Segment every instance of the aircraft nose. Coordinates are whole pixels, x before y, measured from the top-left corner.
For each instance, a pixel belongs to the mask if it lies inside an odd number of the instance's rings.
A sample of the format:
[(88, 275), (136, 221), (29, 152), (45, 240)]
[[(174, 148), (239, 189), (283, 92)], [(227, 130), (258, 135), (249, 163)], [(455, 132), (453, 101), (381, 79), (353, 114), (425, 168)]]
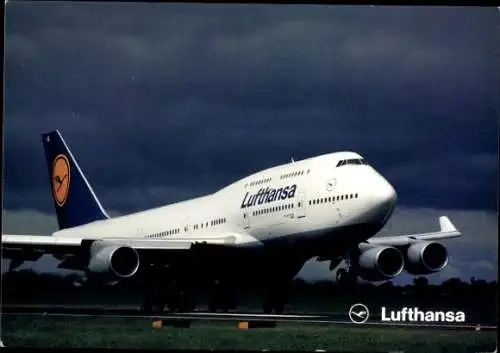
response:
[(397, 194), (394, 188), (388, 181), (384, 179), (385, 180), (381, 181), (380, 185), (377, 191), (377, 197), (381, 203), (386, 203), (392, 205), (396, 204), (397, 198)]
[(389, 218), (393, 211), (397, 200), (397, 194), (394, 188), (388, 181), (381, 177), (374, 186), (372, 193), (372, 199), (378, 210), (379, 216), (382, 220), (384, 222)]

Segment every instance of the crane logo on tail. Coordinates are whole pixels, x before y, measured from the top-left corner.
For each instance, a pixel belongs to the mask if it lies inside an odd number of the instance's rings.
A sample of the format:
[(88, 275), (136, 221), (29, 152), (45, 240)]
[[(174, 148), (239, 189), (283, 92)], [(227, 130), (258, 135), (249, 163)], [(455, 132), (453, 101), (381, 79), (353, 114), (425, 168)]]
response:
[(64, 205), (67, 199), (70, 183), (70, 164), (68, 159), (64, 154), (59, 154), (55, 159), (53, 164), (52, 173), (52, 183), (54, 198), (58, 206), (61, 207)]

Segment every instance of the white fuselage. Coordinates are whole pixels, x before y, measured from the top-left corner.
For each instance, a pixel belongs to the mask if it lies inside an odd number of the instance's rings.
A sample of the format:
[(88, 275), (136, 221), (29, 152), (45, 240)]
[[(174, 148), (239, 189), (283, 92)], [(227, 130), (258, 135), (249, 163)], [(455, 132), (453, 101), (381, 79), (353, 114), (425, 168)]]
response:
[[(142, 238), (165, 239), (188, 239), (194, 237), (216, 237), (224, 233), (248, 234), (253, 239), (264, 245), (277, 241), (299, 242), (305, 238), (329, 236), (333, 230), (366, 223), (379, 223), (382, 227), (392, 213), (396, 200), (396, 191), (377, 171), (367, 164), (349, 164), (337, 166), (340, 160), (362, 160), (361, 155), (351, 152), (338, 152), (289, 163), (264, 170), (239, 180), (212, 194), (205, 196), (161, 207), (58, 231), (54, 236), (76, 236), (82, 238)], [(366, 234), (367, 239), (375, 234)]]

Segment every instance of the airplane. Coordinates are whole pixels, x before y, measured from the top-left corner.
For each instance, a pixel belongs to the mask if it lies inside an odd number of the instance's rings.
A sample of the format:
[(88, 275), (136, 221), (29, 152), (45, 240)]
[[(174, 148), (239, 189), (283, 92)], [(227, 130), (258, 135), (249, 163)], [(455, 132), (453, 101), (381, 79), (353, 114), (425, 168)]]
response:
[[(448, 251), (438, 240), (459, 237), (461, 233), (446, 216), (439, 217), (440, 230), (429, 233), (374, 237), (384, 226), (393, 213), (397, 200), (397, 194), (393, 186), (358, 153), (348, 151), (329, 153), (301, 160), (295, 160), (250, 174), (210, 194), (164, 206), (116, 217), (108, 215), (59, 131), (55, 130), (41, 135), (45, 154), (59, 229), (50, 235), (2, 234), (3, 257), (11, 259), (10, 271), (27, 261), (35, 261), (45, 254), (51, 254), (60, 261), (59, 268), (85, 271), (90, 283), (101, 285), (134, 279), (144, 288), (143, 309), (163, 311), (165, 305), (172, 311), (191, 311), (196, 309), (196, 292), (207, 284), (215, 293), (209, 303), (209, 310), (229, 310), (236, 288), (247, 285), (263, 288), (266, 293), (262, 306), (265, 313), (283, 313), (289, 286), (307, 260), (330, 261), (330, 270), (336, 269), (343, 260), (345, 265), (335, 273), (340, 284), (352, 284), (359, 278), (368, 281), (380, 281), (392, 279), (405, 271), (415, 276), (439, 272), (448, 265)], [(168, 295), (158, 295), (158, 287), (167, 288)]]

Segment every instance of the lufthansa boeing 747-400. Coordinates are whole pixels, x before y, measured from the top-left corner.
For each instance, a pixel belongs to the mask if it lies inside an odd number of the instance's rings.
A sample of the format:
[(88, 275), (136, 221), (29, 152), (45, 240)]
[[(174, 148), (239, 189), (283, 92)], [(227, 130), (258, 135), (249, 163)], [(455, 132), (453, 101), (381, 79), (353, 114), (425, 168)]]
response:
[[(457, 237), (461, 234), (446, 216), (439, 217), (440, 231), (427, 233), (373, 238), (383, 227), (393, 212), (397, 198), (394, 187), (358, 154), (353, 152), (337, 152), (291, 162), (260, 171), (243, 178), (209, 195), (119, 217), (108, 216), (59, 131), (55, 130), (42, 136), (59, 227), (51, 236), (19, 235), (2, 235), (3, 257), (11, 259), (10, 270), (14, 269), (25, 261), (35, 261), (44, 254), (51, 254), (61, 262), (58, 267), (84, 271), (90, 282), (103, 284), (124, 280), (141, 280), (145, 283), (170, 284), (168, 292), (178, 294), (173, 301), (171, 294), (154, 302), (162, 311), (166, 304), (171, 310), (194, 310), (196, 305), (195, 294), (202, 284), (214, 284), (223, 289), (209, 305), (211, 310), (228, 309), (221, 298), (239, 285), (265, 286), (264, 312), (282, 313), (286, 299), (286, 288), (308, 260), (315, 257), (320, 261), (330, 261), (330, 269), (338, 267), (343, 259), (346, 265), (337, 272), (337, 281), (346, 284), (359, 278), (370, 281), (390, 280), (404, 271), (413, 274), (429, 274), (442, 270), (448, 263), (447, 249), (436, 240)], [(145, 300), (145, 308), (151, 310), (151, 300)]]

